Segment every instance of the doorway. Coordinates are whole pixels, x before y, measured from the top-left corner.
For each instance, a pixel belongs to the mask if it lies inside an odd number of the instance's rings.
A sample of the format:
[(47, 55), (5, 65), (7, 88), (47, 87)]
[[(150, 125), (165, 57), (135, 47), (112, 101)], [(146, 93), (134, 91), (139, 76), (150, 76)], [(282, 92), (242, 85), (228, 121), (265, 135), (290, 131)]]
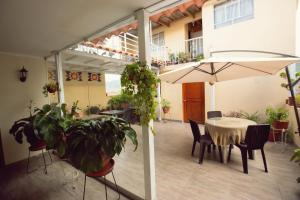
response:
[(205, 86), (204, 82), (200, 82), (198, 83), (186, 83), (182, 84), (183, 104), (183, 108), (184, 122), (189, 122), (189, 119), (191, 119), (197, 122), (197, 123), (204, 124), (205, 120)]
[(5, 166), (4, 155), (2, 146), (1, 131), (0, 129), (0, 168), (4, 167)]

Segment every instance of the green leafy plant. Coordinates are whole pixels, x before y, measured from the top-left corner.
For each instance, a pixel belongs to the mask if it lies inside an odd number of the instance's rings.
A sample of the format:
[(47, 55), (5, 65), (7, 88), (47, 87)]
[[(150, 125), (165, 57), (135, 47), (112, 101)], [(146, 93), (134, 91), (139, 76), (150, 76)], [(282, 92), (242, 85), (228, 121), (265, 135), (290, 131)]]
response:
[(33, 122), (34, 126), (39, 132), (43, 139), (46, 143), (49, 149), (57, 149), (58, 155), (60, 156), (64, 156), (66, 151), (67, 146), (66, 141), (66, 132), (71, 125), (75, 122), (75, 116), (77, 112), (78, 106), (77, 108), (78, 101), (73, 104), (70, 112), (67, 113), (66, 104), (59, 105), (57, 104), (48, 104), (44, 105), (41, 109), (36, 108), (35, 110), (36, 114)]
[(167, 99), (162, 99), (161, 103), (162, 107), (166, 107), (170, 108), (171, 106), (170, 100), (169, 102)]
[(99, 114), (101, 111), (101, 106), (100, 105), (98, 106), (88, 106), (86, 110), (85, 111), (86, 114), (88, 115), (95, 114)]
[(58, 83), (54, 82), (50, 82), (48, 83), (43, 86), (43, 93), (45, 97), (48, 97), (49, 92), (50, 93), (54, 93), (58, 91), (59, 90)]
[(126, 137), (131, 140), (135, 147), (134, 152), (136, 149), (138, 144), (137, 137), (135, 130), (131, 128), (129, 124), (124, 120), (119, 118), (111, 117), (105, 117), (94, 120), (79, 120), (74, 122), (69, 128), (66, 133), (67, 137), (68, 149), (68, 156), (75, 167), (76, 167), (86, 173), (95, 172), (100, 170), (104, 166), (106, 161), (113, 157), (117, 154), (119, 155), (124, 147), (126, 141)]
[[(295, 148), (293, 156), (291, 157), (290, 161), (294, 161), (294, 162), (299, 164), (300, 166), (300, 148), (296, 149)], [(300, 177), (298, 177), (297, 180), (298, 183), (300, 183)]]
[(188, 62), (189, 55), (187, 53), (183, 52), (179, 52), (178, 55), (178, 60), (181, 64), (182, 63)]
[(156, 118), (156, 109), (157, 103), (155, 99), (157, 93), (156, 92), (157, 85), (159, 82), (159, 80), (154, 72), (153, 72), (144, 64), (138, 62), (131, 64), (127, 65), (124, 70), (121, 77), (121, 83), (123, 88), (124, 86), (123, 92), (128, 95), (132, 97), (135, 101), (136, 112), (140, 117), (140, 121), (142, 125), (148, 125), (149, 121)]
[(204, 59), (204, 55), (202, 54), (198, 54), (200, 55), (197, 55), (195, 59), (196, 61), (200, 61)]
[[(134, 106), (134, 100), (132, 96), (127, 94), (123, 92), (120, 93), (122, 94), (114, 96), (109, 100), (107, 104), (108, 104), (108, 106), (112, 109), (124, 109), (124, 107), (129, 106)], [(124, 105), (125, 104), (127, 105)]]
[(278, 108), (277, 109), (272, 107), (268, 107), (266, 110), (267, 119), (267, 123), (271, 125), (272, 125), (274, 121), (281, 121), (279, 120), (283, 121), (287, 120), (289, 115), (288, 114), (288, 110), (282, 107)]
[[(286, 80), (287, 80), (287, 74), (285, 72), (281, 72), (279, 75), (280, 77)], [(281, 87), (286, 88), (288, 90), (290, 90), (289, 87), (288, 83), (281, 83)], [(298, 73), (295, 73), (295, 77), (297, 78), (300, 77), (300, 72), (296, 72)], [(292, 84), (295, 80), (293, 79), (291, 79)]]
[(28, 143), (32, 145), (33, 146), (37, 144), (42, 142), (42, 140), (41, 136), (38, 131), (34, 128), (33, 124), (34, 116), (31, 111), (32, 109), (32, 102), (31, 100), (28, 109), (29, 107), (30, 116), (19, 120), (15, 121), (13, 125), (9, 131), (9, 133), (13, 135), (18, 143), (23, 143), (23, 137), (25, 136)]
[(253, 113), (248, 113), (244, 111), (241, 111), (240, 114), (241, 114), (241, 118), (247, 119), (253, 121), (257, 123), (259, 123), (260, 119), (258, 111), (257, 111)]

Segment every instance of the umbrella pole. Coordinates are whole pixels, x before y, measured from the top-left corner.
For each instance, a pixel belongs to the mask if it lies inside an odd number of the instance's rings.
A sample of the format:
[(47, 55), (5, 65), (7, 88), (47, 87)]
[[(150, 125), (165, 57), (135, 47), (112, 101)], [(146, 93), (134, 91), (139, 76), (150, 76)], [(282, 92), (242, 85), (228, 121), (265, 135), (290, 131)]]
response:
[(300, 135), (300, 123), (298, 109), (296, 103), (294, 91), (293, 89), (294, 87), (293, 83), (292, 83), (289, 71), (288, 66), (286, 66), (285, 69), (287, 76), (288, 84), (290, 91), (292, 99), (292, 101), (293, 105), (296, 118), (298, 130), (298, 134)]

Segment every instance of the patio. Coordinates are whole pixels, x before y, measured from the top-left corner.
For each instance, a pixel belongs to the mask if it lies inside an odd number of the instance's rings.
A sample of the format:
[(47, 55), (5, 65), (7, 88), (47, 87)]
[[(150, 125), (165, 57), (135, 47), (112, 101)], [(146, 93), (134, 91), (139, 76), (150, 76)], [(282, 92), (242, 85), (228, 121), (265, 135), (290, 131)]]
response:
[[(219, 162), (218, 154), (214, 152), (207, 154), (202, 165), (198, 165), (199, 146), (197, 146), (194, 157), (190, 156), (192, 141), (192, 136), (189, 124), (177, 122), (155, 122), (154, 126), (157, 133), (155, 137), (156, 173), (158, 199), (166, 200), (173, 199), (240, 199), (270, 199), (295, 200), (300, 198), (299, 187), (295, 180), (300, 171), (299, 167), (294, 163), (289, 161), (294, 146), (288, 145), (283, 153), (283, 147), (281, 144), (267, 143), (265, 150), (270, 173), (265, 173), (263, 169), (263, 163), (260, 154), (257, 154), (256, 159), (249, 161), (249, 175), (243, 173), (241, 157), (238, 148), (234, 148), (232, 154), (231, 161), (226, 165)], [(0, 197), (7, 199), (26, 199), (34, 194), (35, 200), (41, 197), (48, 199), (55, 199), (61, 197), (76, 199), (82, 199), (83, 183), (84, 176), (81, 173), (73, 179), (72, 173), (76, 174), (76, 170), (66, 163), (62, 161), (56, 160), (53, 165), (49, 166), (49, 175), (44, 175), (41, 169), (29, 175), (25, 175), (25, 163), (11, 169), (1, 180), (1, 190)], [(136, 152), (132, 152), (132, 146), (128, 142), (125, 150), (120, 156), (116, 158), (115, 175), (119, 186), (143, 198), (144, 194), (143, 177), (143, 166), (141, 132), (141, 127), (134, 126), (138, 133), (140, 144)], [(87, 184), (87, 199), (99, 198), (104, 195), (104, 185), (89, 177)], [(108, 190), (109, 198), (116, 199), (118, 195), (111, 190)], [(20, 189), (29, 184), (34, 187), (26, 187), (26, 191)], [(49, 184), (44, 185), (46, 180)], [(203, 134), (203, 126), (201, 130)], [(36, 167), (39, 165), (31, 165)]]
[[(291, 145), (286, 146), (284, 153), (282, 144), (267, 143), (265, 150), (270, 173), (265, 173), (261, 156), (259, 152), (254, 160), (249, 160), (249, 175), (243, 174), (242, 162), (240, 152), (238, 148), (233, 148), (231, 160), (227, 165), (219, 163), (218, 151), (207, 154), (202, 165), (198, 165), (199, 146), (196, 147), (194, 158), (190, 156), (193, 141), (190, 126), (189, 124), (177, 122), (156, 122), (154, 126), (157, 133), (155, 137), (155, 144), (157, 191), (158, 199), (211, 199), (274, 199), (295, 200), (300, 198), (300, 193), (295, 179), (300, 170), (298, 166), (289, 160), (295, 147)], [(129, 191), (143, 197), (144, 193), (143, 180), (143, 173), (142, 150), (141, 138), (139, 138), (140, 144), (136, 153), (132, 153), (129, 145), (120, 157), (116, 157), (116, 165), (115, 172), (117, 179), (119, 185)], [(141, 133), (141, 127), (135, 127), (138, 132)], [(203, 134), (203, 126), (201, 131)]]

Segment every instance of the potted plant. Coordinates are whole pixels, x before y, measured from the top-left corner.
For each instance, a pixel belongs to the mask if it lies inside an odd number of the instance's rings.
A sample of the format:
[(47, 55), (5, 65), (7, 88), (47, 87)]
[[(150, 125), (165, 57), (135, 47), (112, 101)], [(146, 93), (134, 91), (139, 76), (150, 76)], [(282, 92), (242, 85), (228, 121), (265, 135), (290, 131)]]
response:
[(188, 58), (189, 58), (188, 54), (184, 52), (179, 52), (178, 55), (178, 59), (179, 63), (184, 63), (188, 62)]
[(70, 112), (67, 111), (67, 105), (65, 104), (60, 105), (56, 104), (48, 104), (44, 105), (41, 109), (36, 108), (35, 111), (36, 112), (33, 123), (34, 127), (38, 130), (41, 136), (46, 143), (49, 149), (55, 149), (60, 157), (64, 157), (67, 149), (67, 145), (66, 141), (67, 139), (66, 132), (72, 124), (76, 121), (75, 117), (77, 113), (78, 107), (77, 108), (78, 101), (72, 104)]
[(15, 121), (13, 125), (9, 131), (9, 133), (13, 135), (18, 143), (22, 144), (24, 136), (25, 136), (28, 143), (33, 147), (37, 147), (43, 145), (45, 145), (45, 143), (37, 129), (34, 127), (33, 123), (35, 116), (36, 115), (32, 115), (31, 111), (32, 107), (32, 101), (30, 101), (29, 110), (30, 108), (30, 116), (19, 120)]
[[(287, 104), (291, 106), (293, 106), (293, 102), (292, 97), (288, 97), (288, 99), (286, 101)], [(288, 83), (281, 83), (281, 87), (282, 87), (290, 91), (290, 89)], [(299, 94), (296, 94), (295, 97), (296, 103), (297, 105), (300, 104), (300, 98)], [(280, 77), (286, 80), (287, 80), (287, 74), (285, 72), (281, 72), (283, 73), (280, 73)], [(298, 78), (300, 77), (300, 72), (296, 72), (298, 73), (295, 73), (295, 77)], [(292, 79), (291, 80), (292, 83), (296, 80)]]
[[(267, 123), (271, 125), (274, 129), (282, 130), (283, 129), (287, 129), (288, 127), (289, 122), (288, 121), (288, 110), (282, 107), (276, 109), (272, 107), (268, 107), (266, 110), (267, 119)], [(275, 140), (279, 140), (281, 135), (281, 131), (274, 131), (275, 139)], [(270, 132), (269, 137), (269, 141), (274, 141), (273, 134), (274, 133)]]
[(99, 106), (88, 106), (86, 110), (85, 111), (86, 114), (89, 115), (94, 114), (98, 115), (101, 111), (101, 110), (100, 106), (101, 108), (100, 104)]
[(45, 97), (49, 97), (48, 96), (49, 93), (53, 94), (57, 92), (59, 90), (58, 83), (54, 82), (50, 82), (46, 84), (43, 86), (43, 93)]
[(67, 137), (68, 151), (68, 156), (72, 164), (77, 168), (81, 170), (86, 173), (90, 173), (97, 172), (101, 171), (114, 156), (120, 154), (125, 144), (127, 137), (131, 140), (135, 147), (134, 152), (136, 149), (138, 144), (137, 137), (135, 130), (131, 128), (129, 124), (124, 120), (119, 118), (111, 117), (101, 117), (103, 118), (88, 120), (78, 120), (74, 122), (66, 132)]
[(166, 99), (162, 99), (161, 104), (162, 104), (162, 108), (165, 115), (166, 114), (170, 111), (171, 105), (170, 107), (170, 102)]

